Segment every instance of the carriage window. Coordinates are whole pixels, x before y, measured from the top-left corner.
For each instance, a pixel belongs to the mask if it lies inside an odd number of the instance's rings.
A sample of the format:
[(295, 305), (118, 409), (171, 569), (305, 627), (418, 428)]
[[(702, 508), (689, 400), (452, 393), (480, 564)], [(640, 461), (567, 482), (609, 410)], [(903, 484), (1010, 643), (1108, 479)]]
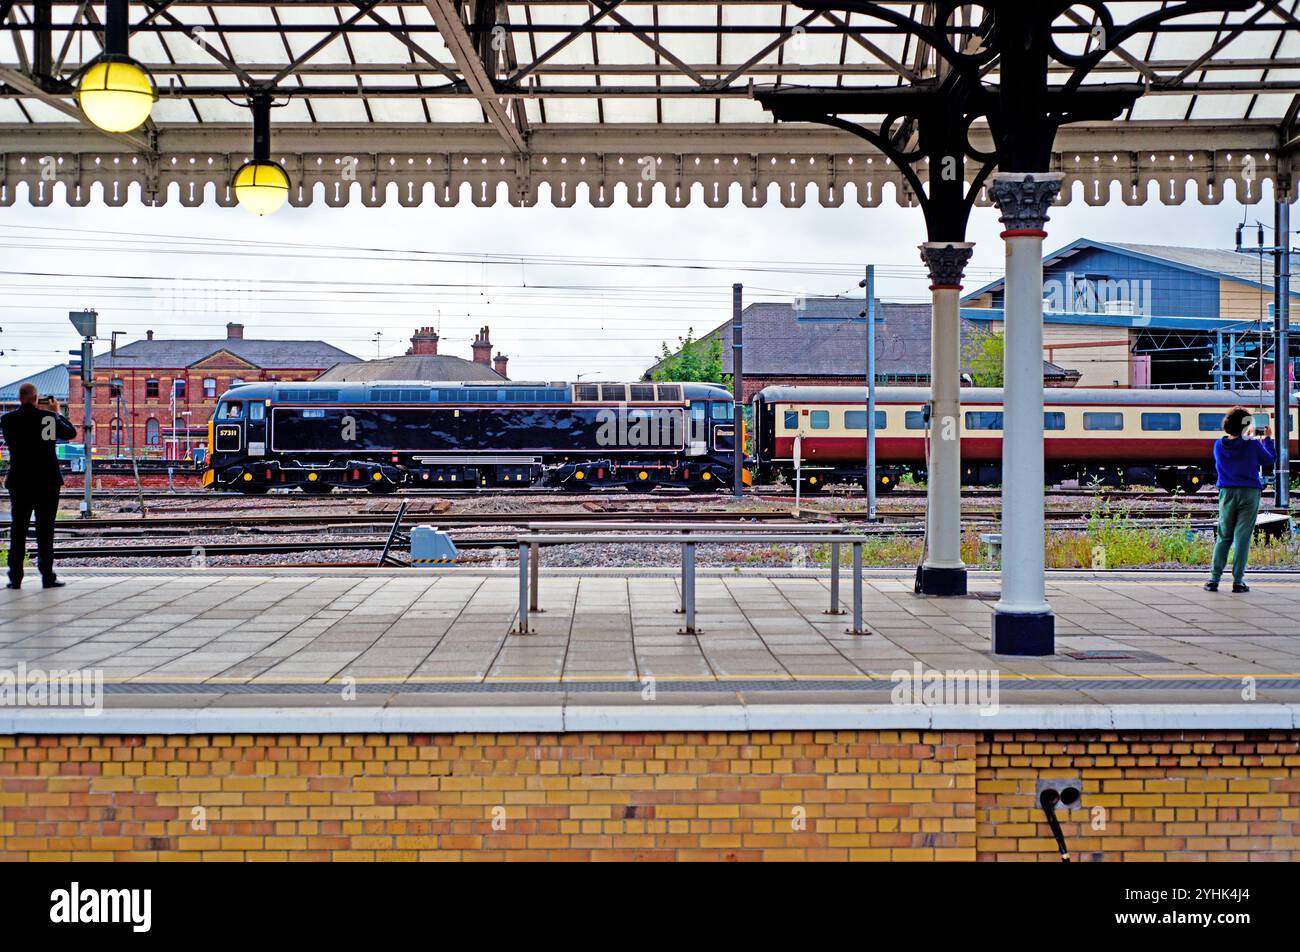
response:
[(811, 428), (820, 430), (829, 429), (830, 425), (829, 410), (813, 410), (810, 414), (810, 424)]
[(249, 418), (253, 421), (260, 421), (264, 419), (265, 405), (261, 402), (251, 402), (249, 406)]
[(679, 385), (674, 384), (670, 385), (659, 385), (657, 389), (658, 393), (658, 399), (662, 401), (678, 401), (682, 399), (681, 389)]
[(1049, 431), (1054, 430), (1060, 431), (1065, 429), (1065, 412), (1053, 411), (1044, 412), (1044, 429)]
[[(845, 415), (845, 429), (863, 430), (867, 429), (867, 410), (846, 410)], [(887, 411), (877, 410), (875, 414), (875, 426), (876, 430), (885, 429), (887, 425)]]
[(1203, 412), (1198, 414), (1198, 427), (1201, 432), (1218, 432), (1222, 430), (1224, 418), (1224, 414), (1213, 412), (1207, 413)]
[(596, 385), (586, 384), (575, 384), (573, 388), (573, 399), (576, 401), (594, 401), (598, 399), (598, 389)]
[(1123, 414), (1118, 412), (1085, 412), (1083, 416), (1084, 422), (1084, 429), (1090, 431), (1118, 431), (1123, 429)]
[(731, 421), (734, 416), (734, 404), (723, 401), (713, 402), (712, 417), (714, 421)]
[(1001, 430), (1003, 426), (1003, 413), (999, 411), (972, 411), (965, 414), (966, 428), (969, 430)]
[(797, 410), (788, 410), (784, 412), (784, 428), (788, 430), (797, 430), (799, 427), (799, 414)]
[(923, 430), (927, 428), (925, 412), (920, 410), (906, 411), (905, 416), (905, 428), (911, 430)]
[(1141, 426), (1144, 431), (1180, 431), (1182, 427), (1181, 414), (1176, 412), (1143, 412), (1141, 416)]
[(655, 400), (655, 387), (651, 384), (634, 384), (630, 386), (631, 398), (634, 401), (651, 401)]
[(626, 402), (627, 398), (627, 388), (623, 385), (601, 385), (601, 401)]

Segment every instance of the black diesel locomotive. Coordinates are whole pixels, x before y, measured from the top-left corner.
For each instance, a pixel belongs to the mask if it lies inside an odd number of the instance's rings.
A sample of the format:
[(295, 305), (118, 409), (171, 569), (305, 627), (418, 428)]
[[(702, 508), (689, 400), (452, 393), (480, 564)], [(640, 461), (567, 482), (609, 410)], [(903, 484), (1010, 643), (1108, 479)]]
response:
[(209, 451), (204, 486), (260, 494), (274, 487), (297, 487), (309, 493), (329, 493), (336, 485), (386, 493), (401, 488), (518, 488), (554, 486), (573, 491), (607, 487), (651, 488), (671, 484), (703, 492), (731, 486), (736, 432), (732, 394), (721, 386), (699, 383), (530, 383), (384, 382), (247, 383), (223, 394), (209, 427)]

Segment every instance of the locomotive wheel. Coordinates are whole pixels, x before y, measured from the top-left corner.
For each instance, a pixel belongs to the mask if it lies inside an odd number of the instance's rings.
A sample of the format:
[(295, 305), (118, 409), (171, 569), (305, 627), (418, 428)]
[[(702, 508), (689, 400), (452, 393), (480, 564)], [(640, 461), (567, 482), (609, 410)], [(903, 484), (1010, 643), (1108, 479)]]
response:
[(803, 492), (819, 492), (824, 488), (825, 483), (822, 477), (816, 476), (809, 476), (803, 480)]
[(578, 481), (571, 479), (564, 482), (562, 485), (564, 491), (576, 493), (583, 493), (591, 491), (592, 487), (589, 483), (582, 481)]
[(629, 483), (627, 487), (629, 491), (637, 493), (649, 493), (654, 491), (658, 484), (654, 482), (644, 481), (640, 481), (633, 483)]
[(383, 482), (372, 482), (366, 486), (367, 491), (373, 494), (380, 495), (384, 495), (393, 493), (397, 491), (398, 487), (395, 483), (385, 481)]
[(239, 491), (245, 494), (254, 495), (259, 495), (269, 493), (270, 485), (248, 484), (239, 485)]
[(308, 482), (302, 484), (300, 488), (305, 494), (316, 495), (325, 495), (330, 493), (334, 488), (332, 484), (320, 482)]

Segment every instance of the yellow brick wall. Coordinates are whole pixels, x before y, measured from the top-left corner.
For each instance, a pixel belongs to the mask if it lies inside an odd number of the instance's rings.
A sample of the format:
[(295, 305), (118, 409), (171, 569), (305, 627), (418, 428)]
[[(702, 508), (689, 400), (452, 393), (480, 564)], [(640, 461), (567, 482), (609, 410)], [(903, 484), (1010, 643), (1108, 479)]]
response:
[(1300, 858), (1300, 734), (1293, 732), (1237, 732), (1093, 733), (993, 733), (980, 742), (977, 773), (979, 859), (1059, 862), (1059, 856), (1035, 798), (1037, 778), (1082, 781), (1083, 809), (1058, 814), (1073, 861), (1294, 861)]
[(630, 733), (546, 735), (0, 736), (0, 860), (449, 860), (482, 859), (590, 860), (1057, 860), (1054, 844), (1034, 800), (1037, 778), (1080, 778), (1088, 810), (1062, 815), (1069, 845), (1078, 860), (1207, 859), (1300, 859), (1300, 735), (1294, 732), (1100, 733), (1006, 733), (885, 731)]
[(0, 737), (0, 859), (284, 860), (477, 859), (941, 860), (975, 858), (974, 733), (825, 732), (394, 736)]

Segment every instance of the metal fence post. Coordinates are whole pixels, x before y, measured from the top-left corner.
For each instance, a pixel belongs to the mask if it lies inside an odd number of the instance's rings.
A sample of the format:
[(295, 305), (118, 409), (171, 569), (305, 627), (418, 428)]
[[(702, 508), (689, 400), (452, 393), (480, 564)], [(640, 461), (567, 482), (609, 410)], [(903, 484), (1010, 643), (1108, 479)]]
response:
[(678, 632), (685, 634), (696, 634), (695, 575), (695, 544), (690, 542), (682, 544), (682, 576), (683, 610), (686, 616), (685, 627)]
[(859, 539), (853, 543), (853, 626), (851, 633), (857, 635), (867, 634), (862, 621), (863, 597), (862, 568), (862, 544)]
[(840, 563), (841, 549), (839, 543), (832, 542), (830, 546), (831, 555), (830, 596), (830, 606), (825, 613), (831, 615), (838, 615), (844, 613), (840, 607)]
[(518, 627), (514, 633), (524, 635), (529, 634), (529, 587), (528, 583), (530, 550), (532, 546), (527, 542), (519, 542), (519, 585), (518, 608)]
[(530, 560), (529, 558), (531, 576), (530, 599), (529, 607), (531, 612), (536, 613), (543, 611), (539, 606), (540, 545), (530, 545)]
[[(680, 603), (679, 608), (673, 613), (680, 614), (685, 614), (687, 610), (687, 587), (688, 589), (686, 563), (687, 565), (686, 550), (686, 545), (683, 543), (682, 552), (681, 577), (680, 592)], [(683, 531), (682, 535), (689, 535), (689, 529)]]

